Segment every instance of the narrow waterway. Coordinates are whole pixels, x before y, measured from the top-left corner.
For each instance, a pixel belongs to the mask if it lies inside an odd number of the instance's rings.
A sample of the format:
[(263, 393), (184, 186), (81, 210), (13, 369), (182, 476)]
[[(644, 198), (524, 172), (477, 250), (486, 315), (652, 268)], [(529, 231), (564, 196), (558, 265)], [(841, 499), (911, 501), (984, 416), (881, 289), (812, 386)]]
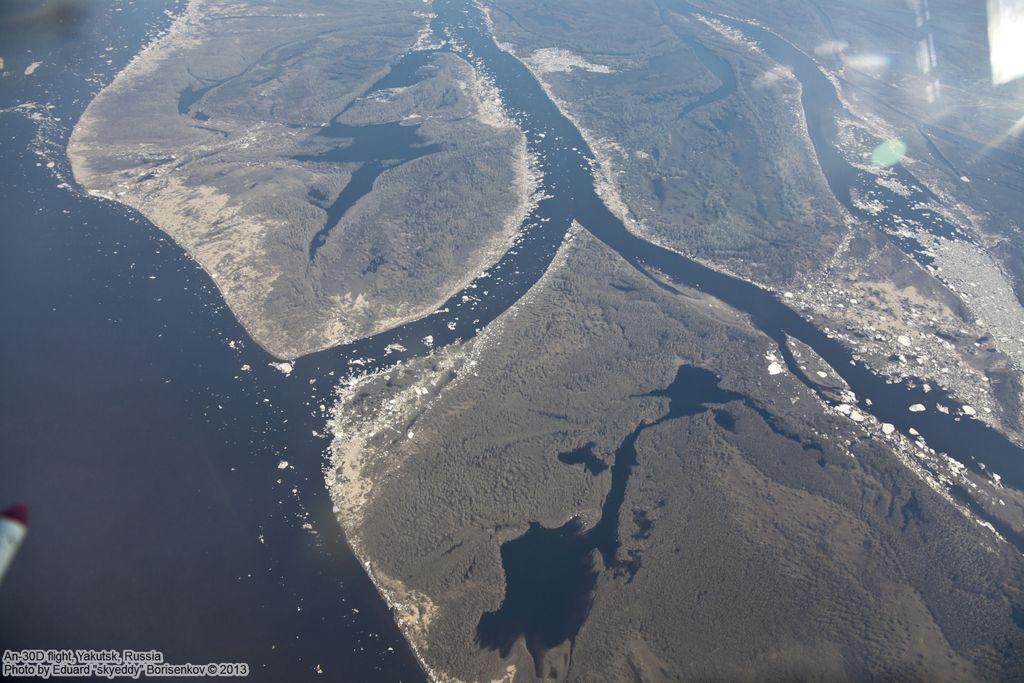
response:
[[(854, 216), (884, 233), (898, 247), (924, 265), (930, 264), (932, 260), (917, 240), (907, 233), (907, 228), (919, 229), (947, 239), (968, 240), (969, 236), (958, 227), (933, 210), (928, 204), (937, 197), (900, 162), (888, 169), (889, 178), (898, 185), (877, 182), (878, 176), (855, 165), (843, 154), (839, 136), (839, 122), (853, 118), (845, 109), (833, 83), (811, 57), (773, 32), (754, 24), (712, 12), (703, 11), (682, 0), (659, 0), (659, 7), (688, 16), (702, 15), (721, 22), (753, 39), (775, 63), (789, 67), (801, 86), (801, 103), (804, 118), (819, 164), (836, 199)], [(877, 212), (866, 210), (867, 203), (877, 203), (884, 208)], [(861, 140), (863, 145), (876, 145), (887, 141), (882, 140)]]
[[(461, 0), (437, 0), (434, 31), (452, 38), (454, 48), (494, 79), (508, 112), (526, 132), (529, 148), (540, 160), (545, 198), (525, 222), (524, 236), (494, 267), (448, 301), (437, 313), (412, 323), (341, 348), (325, 351), (300, 361), (298, 368), (310, 376), (321, 376), (326, 368), (334, 368), (339, 358), (370, 359), (369, 364), (380, 363), (387, 345), (399, 342), (409, 350), (391, 356), (386, 363), (469, 337), (513, 303), (544, 271), (573, 218), (632, 265), (645, 272), (659, 271), (680, 285), (699, 289), (748, 314), (756, 328), (777, 342), (789, 368), (798, 378), (803, 376), (784, 344), (789, 336), (810, 345), (846, 382), (857, 395), (860, 409), (906, 432), (916, 428), (934, 449), (945, 452), (981, 473), (980, 461), (1003, 476), (1003, 483), (1017, 488), (1024, 486), (1024, 453), (1001, 434), (980, 421), (937, 412), (935, 404), (957, 407), (958, 403), (942, 390), (926, 391), (911, 380), (892, 384), (863, 365), (848, 349), (783, 303), (774, 293), (709, 268), (668, 249), (652, 244), (630, 232), (597, 195), (591, 169), (594, 157), (580, 133), (549, 98), (528, 69), (513, 56), (497, 48), (476, 7)], [(888, 207), (894, 221), (902, 210), (920, 211), (906, 202), (895, 202)], [(824, 111), (818, 111), (819, 131), (835, 133), (835, 124), (827, 125)], [(805, 97), (815, 97), (815, 86), (826, 87), (811, 77), (804, 85)], [(919, 403), (927, 407), (925, 412), (910, 413), (909, 406)], [(831, 89), (831, 84), (815, 66), (815, 73)], [(834, 149), (834, 138), (822, 146)]]
[[(632, 234), (597, 196), (590, 169), (594, 157), (580, 134), (549, 99), (524, 65), (496, 47), (480, 14), (453, 0), (437, 1), (439, 27), (458, 38), (458, 46), (495, 79), (505, 103), (526, 132), (530, 146), (543, 162), (545, 188), (552, 199), (551, 206), (575, 219), (610, 248), (643, 272), (658, 271), (680, 285), (700, 289), (749, 315), (754, 326), (776, 342), (790, 371), (810, 386), (785, 344), (789, 336), (805, 343), (829, 363), (856, 393), (860, 409), (908, 433), (915, 428), (934, 447), (981, 473), (986, 465), (1002, 474), (1004, 484), (1019, 488), (1024, 484), (1021, 449), (982, 422), (939, 412), (935, 404), (958, 405), (944, 391), (925, 391), (910, 380), (894, 385), (872, 372), (843, 345), (781, 302), (775, 295), (752, 284), (718, 272)], [(576, 520), (552, 531), (534, 524), (526, 534), (501, 548), (509, 589), (502, 610), (484, 616), (479, 625), (480, 644), (506, 652), (520, 634), (538, 661), (545, 649), (574, 636), (585, 617), (594, 578), (592, 565), (580, 559), (595, 549), (613, 566), (618, 524), (606, 509), (594, 531), (583, 533)], [(836, 150), (838, 100), (831, 84), (809, 58), (765, 30), (743, 24), (779, 60), (792, 66), (803, 86), (805, 109), (820, 162), (838, 199), (862, 216), (852, 202), (853, 191), (874, 192), (873, 179), (857, 172)], [(886, 219), (894, 225), (906, 220), (942, 231), (949, 227), (901, 195), (885, 193)], [(628, 455), (639, 434), (634, 430), (617, 453), (608, 505), (615, 505), (632, 463)], [(913, 188), (912, 199), (932, 198), (901, 166), (893, 172)], [(558, 561), (554, 568), (539, 570), (536, 551), (547, 548)], [(928, 410), (913, 414), (908, 407), (919, 402)], [(579, 587), (568, 597), (562, 591), (571, 582)], [(711, 389), (704, 401), (714, 401)], [(579, 453), (569, 457), (586, 462)], [(686, 405), (701, 405), (697, 398)]]

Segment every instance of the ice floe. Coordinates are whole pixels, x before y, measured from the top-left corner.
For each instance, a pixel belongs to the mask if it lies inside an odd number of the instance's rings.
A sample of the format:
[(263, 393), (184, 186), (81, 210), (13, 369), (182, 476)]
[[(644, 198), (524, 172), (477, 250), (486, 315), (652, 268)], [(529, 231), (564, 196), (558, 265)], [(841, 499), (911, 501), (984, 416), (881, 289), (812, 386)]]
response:
[(286, 376), (289, 376), (292, 372), (295, 366), (290, 362), (270, 362), (269, 365), (277, 370)]

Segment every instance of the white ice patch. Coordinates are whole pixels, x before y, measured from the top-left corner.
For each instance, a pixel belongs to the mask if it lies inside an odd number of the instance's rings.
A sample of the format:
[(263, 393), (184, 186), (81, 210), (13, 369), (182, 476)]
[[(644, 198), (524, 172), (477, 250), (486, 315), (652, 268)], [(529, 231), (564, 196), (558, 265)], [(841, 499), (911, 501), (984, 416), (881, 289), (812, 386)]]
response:
[(909, 412), (922, 412), (926, 410), (925, 405), (918, 403), (916, 403), (908, 407)]
[(406, 351), (406, 347), (398, 343), (393, 343), (386, 346), (384, 350), (384, 356), (387, 356), (394, 352), (402, 352)]
[(554, 72), (568, 72), (574, 69), (578, 69), (594, 73), (609, 74), (613, 73), (612, 69), (605, 65), (591, 63), (584, 58), (568, 50), (560, 48), (543, 48), (534, 51), (531, 55), (524, 60), (535, 72), (542, 74)]
[(289, 362), (272, 362), (268, 364), (286, 376), (290, 375), (294, 368), (293, 364)]

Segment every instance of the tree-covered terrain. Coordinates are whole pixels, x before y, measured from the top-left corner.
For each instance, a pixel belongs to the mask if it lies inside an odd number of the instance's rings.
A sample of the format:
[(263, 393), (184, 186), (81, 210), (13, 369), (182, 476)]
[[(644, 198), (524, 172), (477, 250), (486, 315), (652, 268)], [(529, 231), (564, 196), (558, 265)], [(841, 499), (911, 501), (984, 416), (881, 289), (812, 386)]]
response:
[[(399, 609), (400, 617), (433, 672), (466, 680), (497, 680), (511, 664), (515, 680), (744, 680), (786, 678), (947, 680), (1013, 678), (1018, 671), (1024, 636), (1016, 624), (1022, 576), (1019, 556), (943, 499), (903, 464), (880, 428), (823, 409), (818, 398), (788, 372), (771, 374), (764, 356), (773, 344), (747, 326), (742, 316), (693, 290), (672, 295), (637, 273), (586, 233), (577, 233), (537, 288), (478, 340), (365, 380), (350, 390), (336, 413), (334, 493), (340, 503), (365, 493), (356, 514), (343, 514), (351, 538)], [(478, 646), (481, 618), (500, 609), (509, 589), (501, 548), (536, 524), (554, 530), (575, 517), (581, 533), (597, 524), (613, 485), (618, 451), (639, 426), (635, 455), (615, 524), (617, 541), (613, 557), (591, 554), (596, 581), (583, 625), (570, 641), (538, 649), (520, 638), (507, 654)], [(721, 388), (689, 399), (706, 407), (675, 418), (667, 388), (682, 365), (715, 372)], [(611, 467), (588, 469), (559, 456), (580, 449)]]

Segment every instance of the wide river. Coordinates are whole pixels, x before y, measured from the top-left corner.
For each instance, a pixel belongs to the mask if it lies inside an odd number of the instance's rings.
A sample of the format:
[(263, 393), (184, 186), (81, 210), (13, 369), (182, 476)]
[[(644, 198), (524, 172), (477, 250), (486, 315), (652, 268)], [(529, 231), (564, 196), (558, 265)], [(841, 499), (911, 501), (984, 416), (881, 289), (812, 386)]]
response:
[[(640, 270), (657, 269), (681, 285), (699, 288), (749, 314), (757, 327), (781, 345), (789, 335), (810, 345), (851, 385), (865, 411), (906, 431), (913, 426), (936, 448), (975, 468), (981, 459), (1016, 488), (1024, 481), (1020, 449), (976, 420), (957, 421), (934, 410), (934, 403), (956, 404), (941, 392), (887, 383), (852, 358), (849, 351), (765, 291), (637, 238), (606, 208), (594, 190), (588, 145), (520, 62), (496, 47), (479, 12), (467, 0), (437, 0), (434, 30), (493, 77), (508, 109), (542, 163), (545, 198), (527, 220), (516, 244), (495, 266), (430, 316), (375, 337), (299, 359), (291, 376), (280, 374), (224, 307), (208, 277), (173, 243), (135, 212), (58, 187), (67, 166), (60, 147), (98, 81), (108, 81), (154, 28), (165, 24), (160, 3), (139, 3), (114, 12), (115, 3), (91, 3), (82, 32), (3, 27), (4, 56), (11, 65), (19, 53), (44, 62), (31, 77), (3, 79), (0, 108), (33, 101), (53, 108), (0, 115), (6, 217), (0, 235), (3, 252), (0, 353), (6, 377), (0, 391), (0, 502), (23, 499), (32, 509), (30, 536), (0, 593), (0, 645), (6, 647), (157, 648), (173, 662), (248, 661), (258, 680), (300, 680), (321, 670), (345, 680), (422, 680), (422, 673), (335, 524), (321, 471), (326, 444), (319, 404), (328, 402), (333, 382), (352, 371), (377, 369), (473, 335), (522, 296), (546, 269), (573, 218)], [(385, 356), (384, 348), (395, 342), (408, 350)], [(926, 404), (927, 413), (908, 413), (912, 403)]]
[[(423, 675), (385, 605), (345, 543), (331, 509), (320, 468), (326, 441), (311, 434), (325, 425), (308, 410), (314, 391), (268, 365), (273, 359), (250, 341), (202, 270), (170, 240), (132, 210), (59, 187), (69, 173), (64, 152), (68, 132), (97, 88), (112, 79), (152, 33), (167, 27), (166, 9), (180, 9), (182, 2), (124, 2), (88, 0), (65, 27), (54, 26), (25, 2), (0, 6), (0, 48), (8, 73), (0, 82), (0, 165), (4, 188), (4, 217), (0, 225), (0, 318), (4, 323), (0, 342), (0, 506), (22, 500), (30, 506), (29, 534), (0, 591), (0, 648), (158, 649), (173, 663), (248, 662), (257, 681), (345, 680), (362, 681), (423, 681)], [(33, 61), (42, 62), (30, 77), (21, 73)]]

